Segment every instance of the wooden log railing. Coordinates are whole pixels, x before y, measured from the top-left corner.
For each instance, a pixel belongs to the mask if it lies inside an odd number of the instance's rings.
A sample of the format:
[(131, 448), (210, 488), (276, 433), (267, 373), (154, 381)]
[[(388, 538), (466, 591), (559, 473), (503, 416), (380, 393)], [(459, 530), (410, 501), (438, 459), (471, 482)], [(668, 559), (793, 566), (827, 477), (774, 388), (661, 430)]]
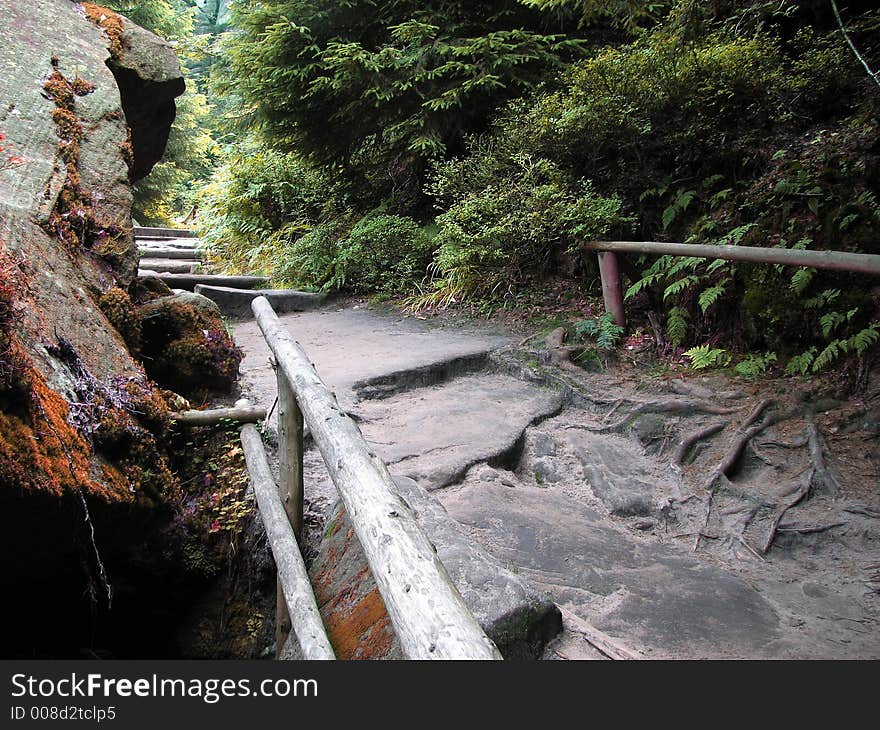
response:
[[(280, 496), (274, 499), (274, 508), (282, 505), (288, 519), (287, 532), (292, 536), (302, 525), (302, 435), (305, 422), (326, 464), (327, 470), (341, 497), (364, 552), (405, 656), (410, 659), (447, 659), (496, 660), (502, 658), (493, 642), (488, 638), (458, 592), (436, 554), (436, 550), (397, 491), (385, 464), (366, 442), (354, 421), (340, 408), (334, 396), (322, 382), (302, 348), (284, 328), (265, 296), (253, 300), (252, 311), (276, 362), (279, 398)], [(285, 621), (283, 613), (289, 611), (293, 630), (305, 652), (303, 633), (312, 642), (311, 608), (302, 616), (303, 605), (284, 583), (288, 579), (279, 564), (280, 584), (277, 625)], [(278, 550), (293, 551), (292, 545), (285, 548), (278, 542)], [(283, 632), (276, 636), (280, 643), (285, 639)]]
[[(289, 523), (288, 516), (278, 495), (260, 435), (254, 425), (248, 424), (242, 428), (241, 439), (250, 478), (277, 567), (279, 590), (279, 604), (284, 606), (285, 620), (294, 625), (297, 637), (305, 660), (331, 660), (336, 658), (326, 634), (310, 583), (308, 574), (297, 541)], [(276, 654), (280, 654), (283, 646), (276, 641)]]
[(266, 418), (266, 408), (252, 406), (243, 404), (234, 407), (205, 410), (189, 410), (170, 414), (172, 420), (184, 426), (195, 427), (216, 425), (225, 421), (235, 421), (241, 423), (255, 423)]
[(665, 242), (607, 241), (589, 241), (580, 244), (581, 248), (598, 252), (600, 274), (606, 311), (611, 314), (616, 324), (625, 326), (625, 315), (616, 257), (616, 253), (641, 253), (727, 260), (834, 270), (880, 276), (880, 255), (864, 254), (834, 251), (817, 251), (726, 245), (712, 245)]

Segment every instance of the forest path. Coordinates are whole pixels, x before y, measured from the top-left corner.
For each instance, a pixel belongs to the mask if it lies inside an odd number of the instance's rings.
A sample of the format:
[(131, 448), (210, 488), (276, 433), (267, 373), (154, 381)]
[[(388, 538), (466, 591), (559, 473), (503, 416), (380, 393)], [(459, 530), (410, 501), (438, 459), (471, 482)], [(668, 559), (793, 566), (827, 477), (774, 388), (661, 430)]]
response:
[[(878, 575), (880, 571), (880, 468), (877, 437), (880, 390), (851, 401), (825, 400), (805, 386), (785, 380), (786, 392), (773, 392), (773, 380), (761, 385), (717, 376), (685, 379), (653, 376), (639, 369), (591, 373), (534, 364), (543, 353), (522, 354), (506, 332), (433, 324), (400, 314), (328, 305), (321, 310), (283, 315), (282, 320), (309, 355), (320, 374), (396, 476), (409, 476), (432, 493), (477, 543), (565, 609), (565, 632), (545, 651), (545, 658), (595, 658), (596, 652), (584, 638), (580, 620), (596, 627), (638, 656), (649, 658), (880, 658)], [(251, 398), (269, 409), (275, 398), (275, 381), (266, 346), (254, 322), (238, 324), (235, 337), (244, 350), (243, 383)], [(313, 445), (306, 455), (306, 499), (313, 522), (327, 516), (336, 497)], [(699, 434), (688, 449), (686, 436)]]

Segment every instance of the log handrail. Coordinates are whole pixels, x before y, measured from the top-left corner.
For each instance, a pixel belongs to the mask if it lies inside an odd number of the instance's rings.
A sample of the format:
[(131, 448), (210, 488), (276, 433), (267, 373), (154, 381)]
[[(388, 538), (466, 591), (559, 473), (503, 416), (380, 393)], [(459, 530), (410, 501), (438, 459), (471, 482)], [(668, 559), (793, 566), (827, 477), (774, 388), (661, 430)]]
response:
[(880, 276), (880, 255), (832, 251), (818, 251), (726, 245), (691, 244), (683, 243), (644, 241), (591, 241), (580, 244), (583, 248), (596, 251), (623, 252), (634, 252), (650, 254), (719, 259), (835, 270)]
[(640, 253), (726, 260), (833, 270), (880, 276), (880, 255), (833, 251), (819, 251), (727, 245), (692, 244), (671, 242), (641, 241), (586, 241), (579, 244), (582, 249), (597, 252), (605, 306), (617, 325), (625, 326), (625, 315), (616, 257), (616, 253)]
[[(275, 485), (260, 435), (254, 425), (248, 424), (242, 428), (240, 436), (250, 479), (277, 568), (279, 585), (304, 657), (309, 660), (332, 660), (336, 658), (326, 633), (299, 547)], [(280, 655), (283, 646), (276, 644), (276, 655)]]
[(266, 298), (258, 296), (251, 304), (257, 323), (277, 363), (279, 379), (283, 378), (290, 387), (299, 409), (324, 460), (329, 474), (341, 497), (368, 562), (405, 656), (410, 659), (450, 659), (495, 660), (502, 658), (495, 645), (486, 635), (450, 579), (433, 546), (407, 505), (399, 496), (386, 466), (364, 439), (357, 425), (339, 406), (335, 398), (319, 377), (304, 351), (283, 326)]

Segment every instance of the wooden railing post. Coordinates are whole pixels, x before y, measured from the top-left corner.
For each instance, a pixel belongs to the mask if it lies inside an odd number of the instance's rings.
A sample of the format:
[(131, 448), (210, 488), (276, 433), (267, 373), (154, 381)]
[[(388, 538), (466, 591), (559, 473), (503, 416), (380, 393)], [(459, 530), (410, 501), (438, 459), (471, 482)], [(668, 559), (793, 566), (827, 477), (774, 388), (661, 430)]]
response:
[(608, 251), (598, 251), (598, 259), (604, 303), (606, 312), (610, 313), (615, 323), (622, 327), (626, 326), (625, 313), (621, 288), (617, 258), (615, 253)]
[[(303, 416), (291, 387), (283, 370), (279, 367), (277, 372), (279, 468), (279, 494), (292, 529), (298, 541), (301, 536), (303, 521)], [(280, 654), (292, 628), (288, 609), (280, 581), (277, 586), (276, 617), (276, 656)]]

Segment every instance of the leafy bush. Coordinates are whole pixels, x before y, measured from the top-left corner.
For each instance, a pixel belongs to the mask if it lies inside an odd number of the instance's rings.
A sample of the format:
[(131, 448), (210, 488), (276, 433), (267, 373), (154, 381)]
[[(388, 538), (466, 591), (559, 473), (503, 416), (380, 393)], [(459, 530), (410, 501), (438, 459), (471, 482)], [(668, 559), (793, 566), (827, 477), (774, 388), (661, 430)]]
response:
[(433, 251), (432, 240), (414, 220), (399, 216), (380, 213), (363, 217), (346, 233), (344, 226), (337, 224), (322, 224), (297, 240), (283, 254), (283, 261), (275, 272), (279, 279), (325, 290), (344, 290), (353, 292), (394, 294), (412, 290), (424, 276)]
[(270, 275), (285, 258), (284, 252), (301, 236), (323, 221), (338, 214), (332, 189), (325, 179), (299, 157), (257, 147), (252, 143), (244, 145), (244, 152), (231, 156), (216, 172), (212, 181), (202, 192), (199, 226), (213, 262), (225, 270), (263, 271)]
[(377, 292), (389, 294), (413, 289), (424, 276), (433, 253), (433, 241), (413, 219), (399, 216), (380, 214), (366, 217), (360, 220), (340, 242), (336, 259), (334, 277), (327, 285), (332, 288), (364, 292)]
[(297, 285), (317, 289), (324, 289), (334, 277), (337, 257), (339, 250), (339, 225), (323, 222), (300, 237), (294, 238), (290, 244), (276, 251), (277, 261), (273, 270), (275, 279), (282, 285)]
[(451, 202), (447, 211), (436, 217), (438, 251), (432, 266), (438, 275), (432, 296), (435, 301), (447, 302), (474, 295), (487, 296), (525, 284), (529, 279), (550, 272), (559, 255), (575, 246), (579, 238), (599, 237), (622, 222), (619, 198), (597, 196), (588, 180), (569, 181), (553, 163), (523, 154), (487, 162), (481, 175), (473, 175), (474, 159), (453, 161), (439, 167), (428, 189), (438, 200)]

